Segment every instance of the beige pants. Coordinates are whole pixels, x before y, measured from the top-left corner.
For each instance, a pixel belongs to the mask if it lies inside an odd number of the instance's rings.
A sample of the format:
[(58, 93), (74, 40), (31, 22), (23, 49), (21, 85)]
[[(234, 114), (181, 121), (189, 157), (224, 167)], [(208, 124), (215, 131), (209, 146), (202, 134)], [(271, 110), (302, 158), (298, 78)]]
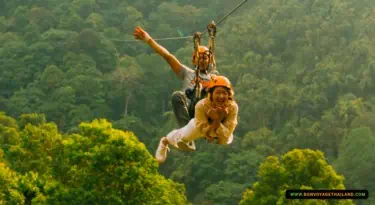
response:
[[(183, 127), (179, 129), (176, 129), (170, 132), (166, 137), (169, 143), (178, 149), (177, 142), (181, 139), (186, 142), (190, 142), (205, 137), (204, 134), (200, 133), (200, 131), (196, 128), (195, 124), (195, 120), (194, 118), (190, 120), (188, 124)], [(228, 144), (232, 143), (233, 139), (233, 134), (232, 134), (229, 139), (227, 143)]]

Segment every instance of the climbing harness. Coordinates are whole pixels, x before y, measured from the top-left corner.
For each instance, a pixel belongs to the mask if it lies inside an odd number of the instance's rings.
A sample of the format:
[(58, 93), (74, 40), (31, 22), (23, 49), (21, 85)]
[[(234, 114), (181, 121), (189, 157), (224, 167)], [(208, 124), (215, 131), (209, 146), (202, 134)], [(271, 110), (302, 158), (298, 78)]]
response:
[[(194, 84), (194, 88), (192, 90), (187, 88), (186, 92), (185, 92), (187, 96), (191, 101), (189, 108), (189, 114), (190, 118), (194, 118), (195, 110), (195, 106), (198, 101), (202, 99), (207, 96), (207, 92), (204, 88), (203, 90), (203, 85), (201, 84), (202, 80), (199, 74), (203, 71), (200, 69), (204, 69), (203, 72), (207, 73), (207, 69), (209, 68), (200, 68), (200, 64), (199, 62), (200, 56), (199, 47), (201, 43), (202, 33), (200, 32), (196, 32), (193, 38), (194, 52), (194, 56), (196, 60), (195, 76), (192, 83)], [(207, 26), (207, 30), (209, 35), (209, 42), (208, 51), (204, 51), (203, 55), (208, 55), (209, 60), (208, 67), (211, 63), (213, 65), (212, 68), (211, 72), (215, 71), (216, 69), (216, 65), (214, 55), (214, 41), (216, 33), (216, 26), (214, 22), (213, 21)]]
[(214, 40), (216, 33), (216, 25), (213, 20), (207, 27), (208, 32), (209, 36), (209, 51), (211, 55), (210, 56), (210, 63), (212, 63), (212, 72), (216, 70), (216, 64), (214, 52)]
[(195, 77), (194, 81), (195, 85), (194, 91), (195, 89), (195, 98), (198, 99), (201, 97), (201, 91), (202, 87), (200, 83), (200, 79), (199, 74), (200, 70), (199, 65), (199, 61), (200, 55), (199, 57), (199, 52), (198, 48), (201, 42), (201, 36), (202, 36), (200, 32), (196, 32), (193, 39), (194, 45), (194, 49), (195, 55), (197, 59), (197, 63), (195, 71)]

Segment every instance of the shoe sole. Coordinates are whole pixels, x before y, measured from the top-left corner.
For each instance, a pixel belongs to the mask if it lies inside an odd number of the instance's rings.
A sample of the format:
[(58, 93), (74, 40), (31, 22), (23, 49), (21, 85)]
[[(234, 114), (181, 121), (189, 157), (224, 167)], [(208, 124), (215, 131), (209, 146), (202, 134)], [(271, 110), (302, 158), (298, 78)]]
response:
[(187, 143), (182, 142), (177, 142), (177, 145), (179, 149), (186, 151), (194, 151), (196, 150), (191, 148), (187, 145), (185, 144)]

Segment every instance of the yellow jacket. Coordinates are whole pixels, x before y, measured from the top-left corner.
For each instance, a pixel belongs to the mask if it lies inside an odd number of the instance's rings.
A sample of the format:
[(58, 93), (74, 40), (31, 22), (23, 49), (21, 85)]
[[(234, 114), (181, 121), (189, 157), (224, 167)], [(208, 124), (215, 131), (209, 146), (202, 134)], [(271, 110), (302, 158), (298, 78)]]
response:
[(195, 109), (195, 125), (198, 130), (205, 136), (218, 137), (223, 142), (227, 142), (223, 144), (231, 144), (233, 137), (233, 133), (238, 123), (237, 119), (238, 113), (238, 106), (236, 102), (231, 100), (230, 99), (227, 105), (228, 111), (228, 115), (221, 123), (217, 130), (212, 130), (208, 133), (210, 125), (212, 122), (212, 120), (208, 118), (207, 114), (210, 107), (212, 107), (212, 103), (209, 97), (201, 100), (196, 104)]

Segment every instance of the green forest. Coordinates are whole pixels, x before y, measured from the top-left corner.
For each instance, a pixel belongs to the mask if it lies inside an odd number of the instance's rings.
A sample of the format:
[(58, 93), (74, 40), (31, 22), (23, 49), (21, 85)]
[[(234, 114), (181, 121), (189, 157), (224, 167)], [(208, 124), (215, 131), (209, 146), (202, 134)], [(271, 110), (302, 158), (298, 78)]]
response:
[[(198, 31), (203, 32), (211, 21), (216, 21), (232, 11), (242, 0), (60, 0), (0, 0), (0, 204), (44, 205), (49, 204), (68, 205), (115, 204), (138, 205), (314, 205), (375, 205), (375, 176), (372, 172), (375, 168), (375, 25), (375, 0), (249, 0), (217, 26), (215, 42), (216, 69), (231, 80), (239, 108), (239, 115), (233, 143), (227, 147), (198, 140), (196, 152), (184, 152), (172, 149), (165, 164), (159, 165), (153, 156), (161, 137), (178, 126), (171, 107), (171, 93), (181, 89), (181, 83), (164, 59), (142, 42), (134, 40), (132, 34), (135, 26), (142, 26), (154, 39), (189, 36)], [(286, 189), (367, 189), (371, 195), (367, 200), (287, 200), (284, 193)], [(156, 41), (190, 68), (193, 49), (192, 38)], [(203, 34), (202, 44), (207, 44), (209, 35)]]

